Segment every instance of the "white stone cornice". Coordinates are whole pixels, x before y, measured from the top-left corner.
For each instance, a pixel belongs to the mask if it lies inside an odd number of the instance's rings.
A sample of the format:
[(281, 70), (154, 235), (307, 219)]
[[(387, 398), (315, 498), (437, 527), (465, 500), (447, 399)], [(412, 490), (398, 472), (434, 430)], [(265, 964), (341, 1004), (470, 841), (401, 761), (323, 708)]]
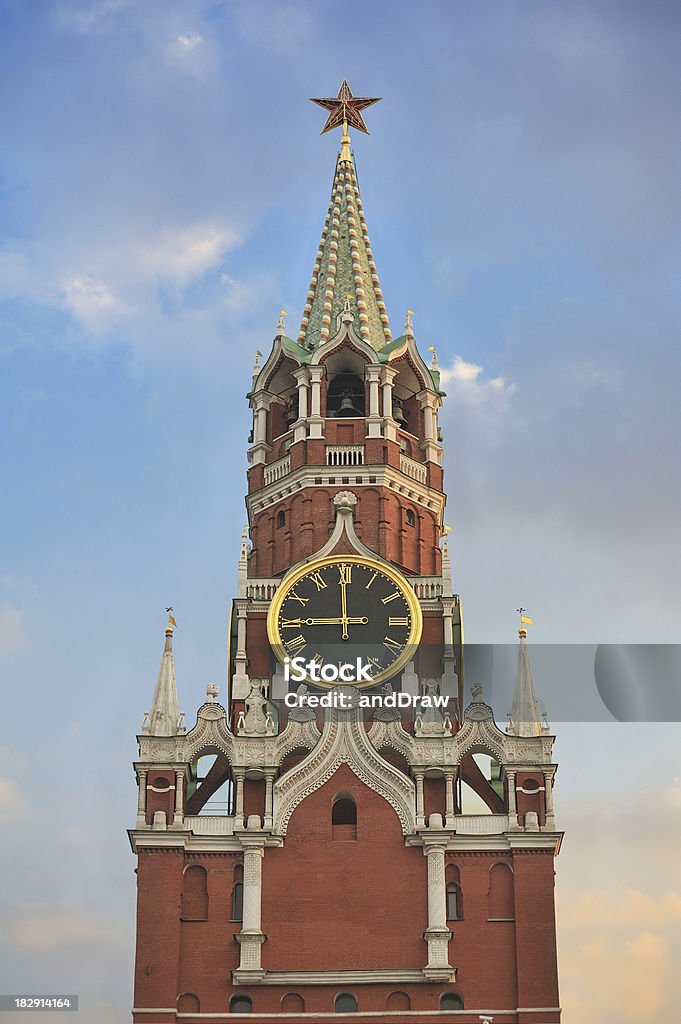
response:
[[(267, 971), (257, 984), (266, 985), (304, 986), (311, 985), (331, 985), (344, 986), (368, 984), (402, 984), (419, 983), (430, 980), (424, 974), (424, 970), (419, 968), (409, 969), (338, 970), (318, 971), (307, 970), (285, 971)], [(244, 983), (235, 970), (232, 975), (235, 984)], [(450, 973), (455, 974), (455, 969), (450, 967)]]
[[(403, 494), (424, 507), (430, 509), (442, 517), (446, 499), (442, 492), (411, 478), (401, 471), (383, 464), (364, 464), (359, 466), (345, 467), (322, 465), (313, 466), (305, 465), (294, 470), (284, 478), (261, 488), (246, 497), (247, 508), (251, 516), (260, 512), (287, 496), (304, 488), (318, 488), (322, 486), (335, 486), (328, 481), (332, 478), (338, 480), (339, 476), (347, 475), (352, 477), (352, 487), (387, 487), (399, 494)], [(375, 478), (375, 482), (369, 483), (369, 476)], [(358, 476), (363, 481), (359, 484), (355, 483)], [(322, 479), (322, 484), (315, 483), (315, 479)]]

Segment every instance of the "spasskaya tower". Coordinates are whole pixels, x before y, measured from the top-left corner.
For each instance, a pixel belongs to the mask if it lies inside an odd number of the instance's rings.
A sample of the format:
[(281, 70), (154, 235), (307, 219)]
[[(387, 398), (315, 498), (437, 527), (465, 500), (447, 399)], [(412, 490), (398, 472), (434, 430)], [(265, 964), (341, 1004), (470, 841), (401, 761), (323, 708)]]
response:
[[(188, 732), (179, 713), (173, 650), (174, 619), (168, 623), (158, 680), (139, 741), (137, 821), (129, 836), (137, 861), (137, 938), (133, 1019), (140, 1024), (248, 1019), (329, 1022), (346, 1013), (359, 1021), (476, 1021), (487, 1016), (508, 1024), (559, 1023), (554, 910), (554, 859), (560, 844), (553, 811), (553, 738), (540, 712), (521, 620), (513, 706), (506, 732), (501, 731), (477, 681), (465, 700), (461, 603), (454, 591), (444, 517), (442, 442), (437, 416), (443, 397), (435, 352), (425, 362), (416, 345), (410, 310), (400, 336), (393, 337), (371, 249), (348, 130), (366, 131), (362, 111), (377, 100), (354, 97), (344, 80), (336, 97), (314, 100), (329, 112), (324, 129), (342, 129), (331, 195), (299, 331), (290, 339), (281, 314), (269, 356), (255, 365), (249, 396), (254, 421), (248, 444), (247, 528), (243, 535), (229, 629), (227, 695), (223, 705), (212, 684)], [(361, 678), (338, 677), (344, 663), (363, 664)]]

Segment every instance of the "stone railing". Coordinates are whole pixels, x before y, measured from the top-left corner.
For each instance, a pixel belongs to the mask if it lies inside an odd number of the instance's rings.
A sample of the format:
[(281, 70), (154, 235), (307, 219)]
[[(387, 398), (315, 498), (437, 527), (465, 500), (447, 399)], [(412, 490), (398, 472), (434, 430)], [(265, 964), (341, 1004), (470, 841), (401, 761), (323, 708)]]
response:
[(187, 829), (198, 835), (229, 835), (233, 834), (234, 828), (234, 818), (226, 815), (194, 815), (184, 817), (184, 824)]
[(274, 483), (290, 473), (291, 463), (290, 455), (287, 455), (271, 464), (266, 466), (264, 470), (264, 482), (265, 486)]
[(280, 582), (269, 578), (249, 578), (246, 582), (246, 597), (252, 600), (259, 601), (267, 601), (271, 600)]
[(463, 814), (455, 816), (454, 820), (456, 832), (460, 834), (485, 835), (501, 834), (509, 829), (509, 816), (505, 814)]
[(326, 462), (327, 466), (341, 467), (354, 467), (364, 465), (364, 446), (360, 445), (326, 445)]
[(412, 578), (410, 582), (418, 598), (422, 600), (434, 600), (440, 598), (443, 594), (443, 579), (440, 577), (420, 577), (416, 578)]
[(427, 484), (427, 466), (418, 462), (403, 454), (400, 454), (400, 468), (403, 473), (415, 481), (422, 484)]

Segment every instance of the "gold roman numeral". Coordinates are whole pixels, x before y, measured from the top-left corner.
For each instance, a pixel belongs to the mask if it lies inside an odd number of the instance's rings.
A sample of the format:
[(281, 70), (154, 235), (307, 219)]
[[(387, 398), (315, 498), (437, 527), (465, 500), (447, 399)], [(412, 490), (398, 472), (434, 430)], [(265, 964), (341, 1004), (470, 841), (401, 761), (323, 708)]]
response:
[(395, 592), (391, 594), (386, 597), (381, 599), (383, 604), (385, 605), (401, 596), (400, 592), (396, 590)]
[(369, 581), (366, 585), (365, 589), (369, 589), (376, 578), (378, 574), (377, 572), (374, 572)]
[(320, 571), (316, 571), (308, 577), (316, 586), (318, 592), (326, 588), (327, 584), (324, 580), (322, 576)]
[(342, 584), (351, 584), (352, 569), (352, 565), (339, 565), (339, 572), (340, 576), (339, 583)]
[(403, 649), (404, 645), (393, 639), (387, 636), (386, 636), (383, 641), (384, 646), (393, 654), (396, 654)]
[(388, 622), (389, 626), (405, 626), (405, 627), (409, 625), (409, 618), (406, 616), (402, 617), (389, 617)]
[(281, 623), (281, 629), (301, 628), (303, 622), (302, 618), (291, 618), (293, 619), (282, 618)]
[(286, 600), (290, 599), (298, 602), (304, 606), (309, 602), (309, 598), (301, 597), (296, 594), (294, 590), (291, 590)]
[(303, 649), (307, 644), (307, 640), (301, 633), (300, 635), (290, 640), (287, 640), (285, 645), (287, 649), (291, 649), (295, 651), (299, 651)]

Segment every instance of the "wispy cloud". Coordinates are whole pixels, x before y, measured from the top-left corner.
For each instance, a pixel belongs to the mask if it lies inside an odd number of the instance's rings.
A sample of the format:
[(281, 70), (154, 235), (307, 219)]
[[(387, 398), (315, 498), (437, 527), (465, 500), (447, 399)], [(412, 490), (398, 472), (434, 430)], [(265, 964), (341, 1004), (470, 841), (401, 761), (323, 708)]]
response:
[(23, 647), (26, 643), (25, 620), (25, 611), (10, 604), (5, 604), (0, 609), (0, 656), (6, 655)]

